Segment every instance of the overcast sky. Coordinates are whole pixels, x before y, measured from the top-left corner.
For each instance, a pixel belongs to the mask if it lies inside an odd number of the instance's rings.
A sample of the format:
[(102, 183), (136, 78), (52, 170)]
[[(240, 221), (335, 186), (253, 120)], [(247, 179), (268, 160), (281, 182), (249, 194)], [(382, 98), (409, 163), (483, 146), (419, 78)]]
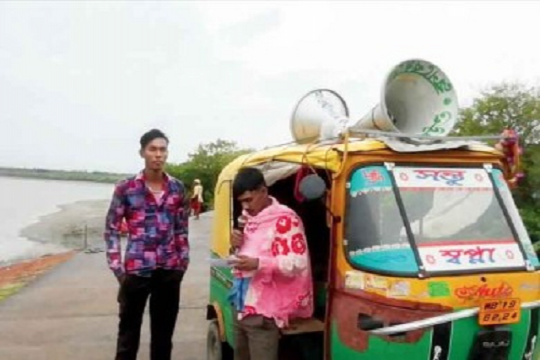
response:
[(236, 141), (243, 146), (260, 147), (290, 141), (289, 118), (295, 103), (308, 91), (322, 87), (333, 89), (345, 97), (353, 118), (359, 118), (379, 101), (381, 82), (394, 64), (409, 58), (424, 58), (437, 64), (447, 73), (457, 89), (461, 104), (465, 104), (485, 86), (505, 80), (517, 80), (540, 84), (540, 53), (538, 46), (540, 31), (540, 2), (471, 1), (375, 2), (362, 1), (330, 2), (225, 2), (157, 2), (79, 1), (3, 1), (0, 5), (0, 166), (36, 167), (134, 172), (143, 165), (137, 153), (139, 136), (146, 130), (157, 126), (170, 136), (170, 161), (182, 161), (198, 144), (219, 138)]

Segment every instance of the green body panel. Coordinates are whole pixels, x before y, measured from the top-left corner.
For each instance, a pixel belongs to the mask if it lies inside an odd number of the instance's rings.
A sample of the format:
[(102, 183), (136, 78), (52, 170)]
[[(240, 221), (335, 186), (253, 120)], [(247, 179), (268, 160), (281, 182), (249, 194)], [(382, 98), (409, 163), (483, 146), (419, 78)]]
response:
[[(426, 332), (422, 338), (417, 342), (413, 343), (405, 343), (389, 342), (377, 336), (370, 336), (367, 350), (363, 352), (359, 352), (350, 348), (343, 344), (339, 338), (335, 322), (332, 323), (331, 346), (331, 359), (348, 360), (369, 360), (389, 358), (424, 359), (428, 359), (430, 350), (432, 333), (431, 331)], [(477, 322), (477, 317), (473, 317), (453, 322), (449, 360), (463, 360), (468, 358), (470, 350), (477, 333), (481, 329)], [(527, 337), (530, 319), (531, 310), (523, 310), (520, 322), (509, 326), (513, 333), (513, 337), (509, 360), (521, 360)], [(537, 343), (536, 350), (536, 354), (532, 359), (537, 360), (540, 349)], [(540, 326), (537, 332), (540, 336)]]
[(216, 302), (219, 304), (223, 317), (227, 342), (232, 346), (234, 345), (233, 325), (232, 312), (227, 299), (230, 291), (230, 285), (226, 282), (232, 282), (233, 276), (232, 278), (231, 270), (227, 268), (212, 268), (212, 275), (210, 281), (210, 304)]

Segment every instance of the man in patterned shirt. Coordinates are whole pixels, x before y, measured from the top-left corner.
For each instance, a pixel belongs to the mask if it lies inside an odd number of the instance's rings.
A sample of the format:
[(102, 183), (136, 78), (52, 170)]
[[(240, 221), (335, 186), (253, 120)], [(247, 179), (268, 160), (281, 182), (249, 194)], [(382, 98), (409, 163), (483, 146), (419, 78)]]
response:
[[(140, 154), (145, 162), (145, 169), (135, 176), (119, 182), (115, 188), (113, 197), (106, 217), (105, 240), (107, 247), (107, 262), (120, 284), (118, 299), (120, 306), (116, 360), (136, 360), (140, 341), (140, 333), (145, 306), (150, 296), (151, 360), (171, 360), (172, 339), (178, 314), (181, 282), (189, 263), (188, 223), (189, 213), (189, 197), (182, 182), (165, 173), (164, 168), (168, 154), (168, 138), (159, 130), (153, 129), (143, 135), (140, 140)], [(124, 262), (121, 258), (120, 231), (124, 218), (127, 224), (128, 234)]]

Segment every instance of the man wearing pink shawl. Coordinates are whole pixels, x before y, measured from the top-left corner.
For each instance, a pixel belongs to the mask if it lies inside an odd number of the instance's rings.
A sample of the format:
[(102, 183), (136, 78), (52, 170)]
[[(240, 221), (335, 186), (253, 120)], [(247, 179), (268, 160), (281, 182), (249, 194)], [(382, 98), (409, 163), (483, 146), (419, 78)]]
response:
[(313, 313), (313, 287), (310, 260), (303, 224), (299, 216), (291, 209), (270, 196), (262, 173), (256, 168), (244, 168), (239, 171), (233, 183), (234, 198), (241, 204), (243, 210), (242, 215), (245, 221), (243, 232), (237, 229), (233, 231), (231, 243), (237, 259), (232, 261), (234, 278), (230, 299), (235, 315), (235, 360), (277, 360), (280, 329), (287, 327), (292, 318), (310, 318)]

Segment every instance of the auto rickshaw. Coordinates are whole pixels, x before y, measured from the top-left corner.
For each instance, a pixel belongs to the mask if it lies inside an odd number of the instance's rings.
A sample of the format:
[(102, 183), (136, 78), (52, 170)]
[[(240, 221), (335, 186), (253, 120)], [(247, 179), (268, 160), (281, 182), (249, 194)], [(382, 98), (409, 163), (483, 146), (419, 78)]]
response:
[[(538, 360), (540, 327), (540, 264), (510, 192), (519, 173), (519, 152), (503, 146), (511, 138), (503, 138), (496, 147), (487, 143), (500, 137), (467, 138), (447, 136), (457, 117), (457, 98), (449, 79), (438, 67), (424, 60), (408, 60), (395, 67), (385, 79), (382, 102), (353, 126), (346, 126), (349, 111), (342, 98), (333, 91), (321, 89), (310, 92), (296, 106), (291, 123), (294, 142), (241, 156), (223, 168), (216, 185), (211, 254), (215, 260), (229, 257), (229, 237), (241, 210), (232, 197), (232, 181), (239, 168), (248, 166), (260, 168), (264, 173), (271, 195), (298, 212), (304, 223), (313, 272), (315, 310), (311, 319), (296, 319), (282, 333), (279, 359), (340, 360), (412, 359), (448, 360)], [(226, 298), (232, 283), (231, 269), (216, 263), (211, 268), (210, 294), (207, 311), (208, 327), (208, 360), (230, 359), (234, 348), (231, 309)]]

